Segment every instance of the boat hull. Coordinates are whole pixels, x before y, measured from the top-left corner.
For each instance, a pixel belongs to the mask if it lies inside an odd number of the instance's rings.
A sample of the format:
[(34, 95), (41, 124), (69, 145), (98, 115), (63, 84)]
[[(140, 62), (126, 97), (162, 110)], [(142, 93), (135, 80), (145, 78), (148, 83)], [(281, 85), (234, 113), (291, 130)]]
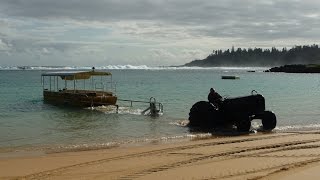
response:
[(240, 79), (240, 77), (238, 76), (221, 76), (221, 79)]
[(85, 107), (100, 106), (105, 105), (103, 106), (111, 105), (115, 105), (117, 101), (117, 96), (112, 95), (112, 93), (106, 92), (81, 91), (65, 91), (57, 92), (47, 91), (43, 91), (43, 93), (44, 101), (50, 103), (58, 105), (67, 105), (81, 107)]

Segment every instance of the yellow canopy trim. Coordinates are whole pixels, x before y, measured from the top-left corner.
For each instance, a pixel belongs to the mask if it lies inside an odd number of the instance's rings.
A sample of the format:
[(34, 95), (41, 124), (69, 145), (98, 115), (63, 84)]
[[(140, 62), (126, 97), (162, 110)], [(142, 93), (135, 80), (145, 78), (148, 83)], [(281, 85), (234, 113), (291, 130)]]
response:
[(113, 75), (109, 72), (79, 72), (81, 73), (77, 73), (68, 75), (60, 75), (61, 79), (66, 80), (73, 80), (88, 79), (92, 76), (106, 76)]

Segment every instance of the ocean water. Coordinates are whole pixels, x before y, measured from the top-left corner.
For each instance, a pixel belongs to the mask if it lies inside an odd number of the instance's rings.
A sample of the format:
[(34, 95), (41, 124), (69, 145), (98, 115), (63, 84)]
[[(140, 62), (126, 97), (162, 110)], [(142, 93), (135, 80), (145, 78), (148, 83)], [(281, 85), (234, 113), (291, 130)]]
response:
[[(320, 129), (320, 100), (320, 74), (312, 74), (263, 73), (266, 68), (188, 68), (160, 67), (152, 68), (145, 66), (110, 66), (106, 67), (97, 67), (97, 69), (113, 72), (113, 81), (117, 82), (117, 95), (119, 99), (146, 101), (153, 97), (164, 105), (164, 114), (158, 117), (145, 116), (140, 114), (148, 105), (141, 103), (134, 103), (132, 108), (129, 102), (119, 102), (120, 107), (119, 114), (102, 107), (94, 110), (88, 109), (80, 109), (65, 107), (59, 107), (44, 103), (42, 95), (41, 73), (49, 71), (83, 69), (90, 69), (90, 67), (30, 67), (25, 70), (20, 70), (14, 67), (0, 67), (0, 152), (7, 152), (21, 150), (35, 150), (60, 151), (90, 149), (103, 148), (129, 144), (164, 142), (174, 140), (187, 140), (202, 134), (192, 132), (182, 124), (186, 122), (190, 108), (197, 101), (206, 100), (210, 88), (214, 87), (223, 97), (232, 97), (248, 95), (255, 90), (266, 98), (266, 109), (274, 111), (277, 117), (278, 123), (274, 132), (282, 132), (300, 130), (315, 130)], [(237, 80), (222, 80), (221, 75), (236, 75), (241, 78)], [(247, 72), (247, 70), (256, 70), (256, 72)]]

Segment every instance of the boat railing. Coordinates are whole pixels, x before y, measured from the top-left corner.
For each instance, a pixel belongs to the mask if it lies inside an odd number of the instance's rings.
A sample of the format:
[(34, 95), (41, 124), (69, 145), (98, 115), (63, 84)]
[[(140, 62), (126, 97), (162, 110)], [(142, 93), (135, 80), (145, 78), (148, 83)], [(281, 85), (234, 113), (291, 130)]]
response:
[(148, 115), (155, 116), (159, 115), (159, 114), (163, 113), (163, 107), (162, 103), (158, 102), (155, 101), (157, 100), (153, 97), (151, 97), (149, 101), (130, 100), (124, 99), (118, 99), (118, 101), (128, 102), (130, 103), (130, 107), (133, 107), (133, 103), (145, 103), (149, 104), (149, 107), (141, 112), (143, 113), (141, 114), (146, 114), (144, 113), (149, 112)]
[(95, 83), (95, 91), (101, 90), (99, 91), (103, 91), (106, 89), (104, 89), (105, 87), (104, 83), (101, 82)]
[(116, 83), (114, 82), (106, 82), (108, 83), (97, 82), (96, 84), (95, 82), (95, 87), (94, 87), (95, 89), (93, 90), (98, 91), (105, 91), (112, 92), (116, 94)]

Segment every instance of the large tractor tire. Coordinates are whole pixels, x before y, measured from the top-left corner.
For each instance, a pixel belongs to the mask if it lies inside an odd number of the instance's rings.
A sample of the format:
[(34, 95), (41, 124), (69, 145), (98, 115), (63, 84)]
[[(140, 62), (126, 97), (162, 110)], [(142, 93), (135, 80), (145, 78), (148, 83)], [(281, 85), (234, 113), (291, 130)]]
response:
[(189, 117), (189, 126), (194, 127), (198, 127), (209, 128), (213, 126), (214, 122), (215, 109), (209, 102), (205, 101), (200, 101), (196, 103), (195, 103), (190, 110)]
[(249, 116), (245, 115), (244, 116), (240, 116), (238, 121), (236, 123), (237, 131), (240, 132), (249, 132), (249, 131), (251, 127), (251, 121)]
[(274, 113), (270, 111), (265, 111), (263, 115), (262, 120), (263, 129), (266, 130), (271, 130), (275, 128), (276, 127), (276, 123), (277, 123), (276, 117)]

